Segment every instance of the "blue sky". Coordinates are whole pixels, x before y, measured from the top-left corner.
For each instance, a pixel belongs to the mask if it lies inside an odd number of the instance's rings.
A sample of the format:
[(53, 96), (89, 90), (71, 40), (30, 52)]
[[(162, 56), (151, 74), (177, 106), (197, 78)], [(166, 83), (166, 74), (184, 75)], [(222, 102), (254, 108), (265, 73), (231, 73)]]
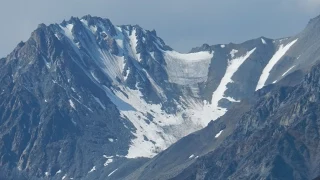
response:
[(143, 0), (134, 1), (130, 0), (92, 0), (88, 1), (82, 0), (6, 0), (6, 2), (1, 2), (0, 13), (0, 20), (2, 25), (0, 29), (0, 56), (3, 57), (10, 53), (19, 41), (26, 41), (29, 37), (31, 32), (41, 23), (47, 24), (60, 22), (64, 19), (68, 19), (72, 16), (82, 16), (88, 14), (109, 18), (115, 24), (138, 24), (146, 29), (155, 29), (160, 37), (170, 46), (179, 51), (186, 52), (193, 47), (202, 45), (204, 43), (213, 44), (234, 42), (237, 43), (261, 36), (273, 38), (278, 38), (293, 35), (301, 31), (310, 19), (320, 14), (320, 0), (199, 0), (195, 1), (187, 0), (163, 0), (159, 1)]

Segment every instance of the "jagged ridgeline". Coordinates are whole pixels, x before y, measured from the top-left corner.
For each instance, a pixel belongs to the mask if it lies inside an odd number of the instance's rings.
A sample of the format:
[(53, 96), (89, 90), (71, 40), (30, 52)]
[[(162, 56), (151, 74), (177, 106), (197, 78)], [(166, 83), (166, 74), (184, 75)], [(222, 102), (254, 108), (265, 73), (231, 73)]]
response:
[[(317, 92), (310, 90), (300, 83), (318, 61), (320, 40), (319, 36), (320, 18), (312, 19), (305, 30), (296, 36), (275, 40), (263, 37), (236, 44), (203, 45), (193, 49), (188, 53), (179, 53), (171, 48), (153, 31), (146, 30), (137, 25), (114, 26), (109, 19), (87, 16), (80, 18), (72, 18), (59, 24), (40, 25), (26, 42), (22, 42), (6, 57), (0, 60), (0, 179), (167, 179), (174, 178), (183, 179), (206, 178), (211, 179), (240, 178), (239, 173), (244, 174), (245, 167), (256, 167), (249, 162), (259, 162), (255, 158), (241, 165), (244, 157), (256, 152), (252, 143), (261, 142), (254, 137), (261, 137), (264, 144), (271, 148), (279, 139), (272, 139), (272, 134), (280, 127), (281, 134), (288, 133), (292, 123), (303, 121), (302, 115), (293, 110), (297, 121), (285, 115), (283, 108), (290, 108), (302, 98), (301, 94), (293, 95), (295, 91)], [(288, 165), (286, 173), (294, 172), (294, 177), (309, 178), (316, 177), (316, 169), (300, 169), (309, 171), (302, 175), (283, 155), (270, 154), (270, 164)], [(246, 177), (277, 177), (271, 173), (277, 165), (269, 166), (260, 163), (261, 174), (255, 168), (255, 176), (249, 173)], [(311, 100), (317, 103), (317, 98), (310, 95)], [(305, 149), (311, 151), (309, 145), (305, 143)], [(317, 155), (309, 152), (310, 158)], [(185, 136), (201, 129), (198, 133)], [(235, 149), (242, 155), (234, 154)], [(289, 105), (284, 99), (290, 99)], [(260, 129), (267, 129), (264, 134)], [(295, 134), (294, 139), (301, 137)], [(270, 148), (269, 153), (275, 152)], [(274, 118), (278, 111), (278, 118)], [(201, 172), (198, 167), (204, 168)], [(173, 144), (168, 150), (163, 151)]]

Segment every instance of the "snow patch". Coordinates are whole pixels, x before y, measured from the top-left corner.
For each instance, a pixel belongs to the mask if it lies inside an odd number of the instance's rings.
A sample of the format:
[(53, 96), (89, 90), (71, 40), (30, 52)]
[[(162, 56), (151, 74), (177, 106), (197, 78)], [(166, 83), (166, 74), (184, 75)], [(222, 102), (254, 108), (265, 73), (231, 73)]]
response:
[(128, 68), (126, 71), (126, 75), (122, 78), (124, 78), (124, 81), (126, 81), (130, 73), (130, 69)]
[(184, 54), (174, 51), (164, 51), (164, 57), (167, 65), (166, 69), (168, 73), (170, 83), (175, 83), (181, 85), (189, 85), (196, 84), (201, 82), (205, 82), (207, 79), (208, 74), (208, 70), (211, 60), (213, 56), (213, 53), (205, 52), (198, 52), (194, 53)]
[(295, 66), (295, 65), (291, 67), (284, 73), (283, 73), (282, 77), (283, 77), (289, 73)]
[(267, 44), (265, 40), (262, 38), (261, 39), (261, 40), (263, 44)]
[(88, 172), (88, 174), (93, 172), (96, 171), (96, 166), (92, 166), (94, 167)]
[(124, 45), (123, 44), (123, 40), (119, 39), (117, 39), (115, 40), (118, 46), (122, 49), (123, 49)]
[(45, 63), (47, 68), (50, 69), (51, 67), (51, 62), (50, 61), (48, 62), (44, 57), (43, 59)]
[(90, 73), (93, 78), (99, 83), (100, 83), (100, 79), (99, 81), (98, 76), (97, 78), (95, 74), (92, 70)]
[(121, 28), (122, 27), (116, 26), (117, 32), (117, 36), (114, 37), (117, 44), (121, 49), (124, 49), (124, 37), (123, 32)]
[(109, 142), (114, 142), (114, 139), (112, 138), (108, 138)]
[(189, 159), (191, 159), (195, 157), (195, 155), (193, 154), (189, 156)]
[[(138, 90), (128, 90), (125, 92), (129, 98), (128, 98), (121, 93), (116, 91), (116, 95), (126, 102), (131, 104), (133, 109), (122, 110), (121, 115), (125, 118), (129, 119), (137, 129), (134, 134), (137, 138), (132, 140), (132, 143), (128, 151), (127, 158), (144, 157), (152, 157), (162, 150), (163, 150), (171, 144), (177, 140), (174, 138), (168, 134), (164, 133), (164, 130), (158, 125), (152, 122), (148, 123), (144, 120), (148, 120), (147, 113), (151, 114), (154, 118), (154, 120), (161, 121), (164, 125), (168, 125), (177, 123), (177, 120), (173, 117), (170, 118), (166, 113), (161, 110), (161, 105), (155, 104), (149, 104), (145, 102), (140, 91)], [(154, 145), (150, 140), (157, 142)], [(144, 140), (146, 136), (149, 140), (149, 141)], [(119, 109), (124, 109), (120, 106), (118, 106)], [(139, 109), (139, 111), (133, 110), (135, 109)], [(115, 103), (119, 105), (119, 102)]]
[(217, 138), (222, 134), (223, 130), (220, 131), (220, 132), (215, 135), (215, 138)]
[(88, 26), (88, 21), (84, 19), (79, 20), (86, 26)]
[(225, 48), (225, 45), (222, 45), (219, 47), (224, 48)]
[(73, 35), (72, 30), (74, 26), (73, 24), (67, 24), (66, 27), (60, 26), (62, 30), (63, 30), (65, 35), (71, 40), (74, 40), (74, 36)]
[(58, 34), (56, 33), (54, 34), (57, 39), (60, 40), (61, 40)]
[(113, 156), (102, 155), (104, 156), (102, 157), (109, 159), (109, 158), (113, 158)]
[(270, 74), (270, 72), (277, 63), (286, 53), (291, 47), (293, 45), (297, 42), (298, 39), (295, 40), (285, 46), (281, 45), (280, 46), (278, 50), (270, 60), (269, 62), (264, 69), (261, 75), (257, 85), (256, 87), (256, 91), (264, 87), (267, 80)]
[(67, 174), (65, 174), (62, 178), (62, 180), (64, 180), (67, 176)]
[(59, 169), (56, 173), (56, 175), (62, 173), (61, 169), (60, 171)]
[(71, 107), (75, 110), (76, 110), (75, 105), (71, 99), (69, 99), (69, 103)]
[(108, 160), (104, 163), (104, 165), (105, 167), (112, 163), (113, 162), (113, 158), (112, 160), (113, 156), (108, 156), (104, 155), (102, 156)]
[[(116, 89), (110, 89), (104, 86), (103, 87), (106, 93), (110, 99), (118, 108), (122, 117), (131, 121), (136, 130), (132, 132), (136, 138), (131, 141), (130, 147), (126, 156), (127, 158), (146, 157), (153, 157), (158, 153), (165, 149), (180, 138), (203, 127), (203, 126), (194, 124), (191, 120), (186, 118), (184, 111), (180, 110), (175, 114), (167, 114), (163, 109), (161, 104), (152, 104), (145, 101), (142, 94), (139, 90), (134, 90), (120, 86), (121, 91)], [(172, 129), (167, 127), (176, 127)]]
[(97, 26), (90, 26), (91, 31), (94, 33), (96, 33), (98, 29)]
[(206, 51), (199, 52), (193, 53), (189, 53), (185, 54), (174, 51), (167, 51), (165, 52), (167, 56), (172, 57), (175, 59), (181, 60), (187, 62), (199, 62), (210, 59), (213, 57), (213, 54)]
[(141, 61), (140, 54), (138, 54), (136, 49), (138, 44), (138, 41), (136, 35), (136, 29), (133, 29), (130, 36), (129, 35), (131, 49), (132, 51), (132, 56), (136, 58), (139, 62)]
[(108, 166), (109, 164), (113, 162), (113, 159), (108, 159), (104, 164), (104, 166)]
[(232, 59), (233, 58), (236, 56), (234, 55), (240, 51), (233, 49), (232, 50), (230, 53)]
[(113, 174), (118, 170), (118, 168), (116, 169), (109, 174), (108, 173), (108, 177), (109, 177)]
[(240, 102), (240, 100), (235, 100), (234, 98), (230, 97), (223, 97), (226, 99), (231, 102)]

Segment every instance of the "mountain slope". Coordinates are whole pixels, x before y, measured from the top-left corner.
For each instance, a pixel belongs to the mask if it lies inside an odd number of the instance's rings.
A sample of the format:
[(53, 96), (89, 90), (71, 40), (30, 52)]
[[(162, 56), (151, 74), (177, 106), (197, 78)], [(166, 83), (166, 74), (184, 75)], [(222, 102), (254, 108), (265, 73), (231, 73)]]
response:
[[(319, 163), (319, 134), (318, 101), (319, 78), (318, 45), (313, 41), (318, 38), (319, 17), (310, 21), (306, 29), (301, 33), (290, 39), (297, 39), (280, 49), (282, 55), (285, 48), (287, 56), (279, 60), (275, 67), (265, 72), (270, 72), (270, 78), (274, 77), (275, 69), (279, 69), (281, 66), (290, 67), (287, 71), (279, 76), (281, 80), (258, 91), (254, 95), (231, 107), (225, 115), (209, 124), (206, 128), (186, 136), (152, 159), (125, 179), (314, 179), (320, 174)], [(276, 61), (279, 51), (270, 59)], [(291, 58), (290, 54), (301, 54), (296, 58)], [(290, 50), (287, 46), (292, 46), (294, 51)], [(300, 58), (307, 55), (309, 59)], [(263, 72), (259, 81), (264, 78)], [(270, 69), (267, 64), (264, 69)], [(294, 72), (293, 68), (300, 68)], [(266, 81), (272, 82), (274, 78)], [(311, 46), (305, 46), (310, 42)], [(304, 51), (309, 51), (306, 55)]]
[(173, 179), (312, 179), (316, 177), (320, 174), (319, 163), (319, 127), (318, 108), (319, 70), (319, 64), (308, 74), (302, 83), (294, 87), (277, 87), (261, 97), (259, 101), (248, 111), (241, 116), (237, 121), (236, 127), (231, 135), (225, 138), (222, 144), (213, 151), (197, 159), (194, 163)]
[[(186, 135), (206, 127), (209, 122), (223, 116), (232, 106), (253, 95), (256, 89), (277, 81), (281, 84), (295, 85), (315, 62), (318, 54), (317, 48), (310, 48), (305, 45), (313, 42), (318, 19), (312, 20), (304, 32), (292, 38), (273, 40), (263, 37), (238, 44), (217, 45), (211, 46), (205, 44), (185, 54), (177, 52), (168, 46), (152, 31), (145, 30), (136, 25), (114, 26), (109, 19), (86, 16), (82, 18), (73, 18), (60, 24), (40, 25), (32, 34), (28, 42), (21, 42), (11, 54), (0, 60), (0, 84), (2, 88), (0, 94), (0, 140), (0, 169), (2, 177), (12, 177), (16, 175), (25, 179), (40, 178), (60, 179), (64, 178), (85, 179), (101, 179), (125, 176), (131, 172), (123, 172), (129, 167), (134, 170), (146, 162), (145, 158), (129, 160), (126, 158), (153, 157)], [(227, 120), (217, 127), (212, 125), (215, 133), (220, 133), (222, 127), (230, 124)], [(200, 153), (204, 154), (212, 150), (211, 145), (205, 145)], [(291, 75), (291, 72), (297, 72), (294, 80), (286, 80), (286, 76)]]

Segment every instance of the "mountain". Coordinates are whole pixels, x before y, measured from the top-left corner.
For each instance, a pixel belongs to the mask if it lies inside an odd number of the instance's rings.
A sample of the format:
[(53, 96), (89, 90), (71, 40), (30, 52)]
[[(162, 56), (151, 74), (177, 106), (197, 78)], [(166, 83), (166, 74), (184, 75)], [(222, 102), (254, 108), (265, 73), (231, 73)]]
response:
[[(318, 179), (320, 174), (319, 155), (320, 122), (319, 115), (319, 89), (320, 67), (317, 54), (312, 57), (319, 48), (316, 42), (319, 36), (318, 31), (320, 23), (320, 17), (311, 20), (305, 30), (291, 39), (298, 39), (296, 46), (291, 47), (293, 51), (286, 53), (299, 54), (295, 61), (301, 64), (299, 70), (286, 72), (283, 78), (274, 83), (263, 88), (230, 108), (226, 114), (215, 121), (210, 122), (208, 126), (183, 138), (139, 168), (124, 179), (221, 179), (279, 179), (283, 180), (298, 179)], [(300, 58), (307, 55), (311, 59)], [(304, 55), (303, 51), (308, 52)]]
[[(40, 25), (26, 42), (21, 42), (7, 57), (0, 60), (0, 179), (120, 179), (130, 177), (148, 177), (153, 171), (144, 168), (153, 163), (158, 164), (159, 157), (165, 158), (164, 164), (158, 172), (159, 177), (164, 178), (161, 173), (173, 165), (171, 161), (176, 160), (178, 170), (169, 169), (167, 177), (191, 176), (183, 174), (186, 170), (192, 174), (197, 168), (188, 171), (194, 164), (196, 157), (215, 152), (215, 148), (223, 148), (217, 134), (221, 133), (221, 137), (233, 136), (238, 120), (232, 118), (239, 117), (254, 105), (258, 98), (257, 94), (265, 91), (273, 82), (277, 86), (295, 87), (318, 61), (319, 53), (319, 17), (310, 21), (306, 29), (296, 36), (274, 40), (262, 37), (237, 44), (204, 45), (194, 48), (188, 53), (180, 53), (173, 50), (153, 31), (145, 30), (139, 26), (126, 25), (118, 26), (113, 25), (110, 20), (88, 15), (81, 18), (72, 18), (59, 24)], [(185, 165), (184, 158), (176, 155), (183, 148), (191, 161)], [(187, 149), (180, 144), (194, 142), (190, 136), (198, 137), (201, 141), (190, 144)], [(190, 154), (191, 148), (200, 154)], [(182, 139), (181, 138), (198, 130), (198, 132)], [(210, 139), (213, 132), (218, 139)], [(170, 156), (170, 150), (176, 153)], [(172, 145), (168, 150), (162, 151)]]

